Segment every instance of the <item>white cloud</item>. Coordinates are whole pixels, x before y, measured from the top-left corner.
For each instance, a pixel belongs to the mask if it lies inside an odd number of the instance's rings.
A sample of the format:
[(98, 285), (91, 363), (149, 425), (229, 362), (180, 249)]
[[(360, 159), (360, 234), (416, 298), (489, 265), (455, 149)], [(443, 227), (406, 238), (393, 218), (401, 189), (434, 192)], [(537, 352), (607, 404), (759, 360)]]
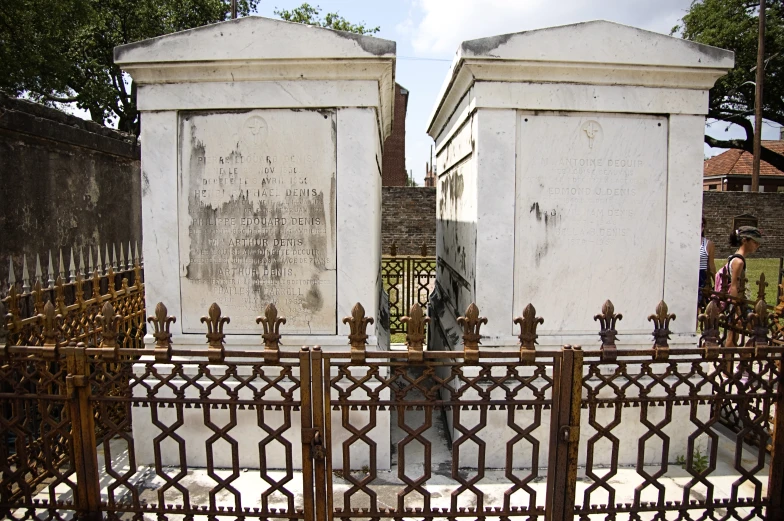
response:
[(416, 53), (422, 55), (441, 55), (454, 53), (461, 41), (496, 35), (599, 19), (603, 19), (668, 34), (670, 30), (688, 10), (691, 0), (485, 0), (418, 0), (408, 20), (401, 25), (410, 31), (412, 45)]

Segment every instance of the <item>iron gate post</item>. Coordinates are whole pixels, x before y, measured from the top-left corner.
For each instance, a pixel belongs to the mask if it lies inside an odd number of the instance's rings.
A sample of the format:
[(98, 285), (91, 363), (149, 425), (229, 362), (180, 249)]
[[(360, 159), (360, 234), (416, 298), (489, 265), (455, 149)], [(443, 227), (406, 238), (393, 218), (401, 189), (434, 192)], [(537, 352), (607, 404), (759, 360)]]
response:
[(77, 478), (77, 504), (83, 519), (94, 521), (102, 519), (100, 508), (100, 484), (98, 470), (96, 437), (93, 412), (89, 399), (91, 390), (85, 344), (81, 343), (77, 345), (70, 345), (66, 351), (66, 361), (67, 367), (66, 386), (72, 425), (72, 438), (75, 470)]
[(784, 386), (781, 381), (781, 372), (784, 367), (784, 363), (781, 359), (777, 362), (779, 371), (779, 382), (777, 386), (777, 397), (775, 405), (776, 409), (774, 418), (772, 448), (772, 455), (770, 460), (768, 490), (769, 505), (767, 515), (768, 521), (784, 521)]
[(311, 372), (311, 355), (309, 347), (303, 347), (299, 353), (300, 371), (300, 395), (301, 411), (300, 415), (301, 427), (302, 459), (303, 489), (302, 488), (303, 499), (304, 521), (314, 521), (314, 498), (312, 444), (312, 410), (311, 391), (312, 387)]
[(560, 363), (556, 365), (554, 372), (556, 384), (556, 394), (553, 398), (553, 407), (551, 415), (550, 448), (546, 508), (545, 518), (549, 521), (564, 521), (573, 519), (575, 502), (577, 469), (580, 429), (581, 394), (583, 371), (583, 353), (580, 347), (567, 345), (562, 348)]
[(326, 386), (325, 382), (329, 382), (329, 372), (324, 376), (323, 366), (324, 362), (323, 353), (320, 347), (316, 345), (311, 352), (312, 375), (313, 421), (313, 430), (314, 434), (311, 446), (311, 453), (315, 474), (314, 484), (315, 488), (315, 521), (327, 521), (331, 513), (331, 508), (328, 509), (328, 493), (331, 498), (332, 491), (327, 489), (326, 451), (330, 449), (329, 439), (324, 420), (324, 412), (325, 404), (322, 385)]

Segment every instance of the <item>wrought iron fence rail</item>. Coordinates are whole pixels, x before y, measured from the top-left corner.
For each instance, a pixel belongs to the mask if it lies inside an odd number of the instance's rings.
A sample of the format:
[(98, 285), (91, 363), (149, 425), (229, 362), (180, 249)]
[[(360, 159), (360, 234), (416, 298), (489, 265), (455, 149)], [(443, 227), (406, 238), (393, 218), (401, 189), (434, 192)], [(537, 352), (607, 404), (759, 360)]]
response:
[[(264, 350), (226, 349), (220, 308), (214, 304), (206, 349), (180, 349), (172, 345), (167, 310), (160, 304), (150, 322), (156, 346), (133, 350), (116, 341), (122, 319), (106, 306), (101, 312), (98, 347), (79, 346), (43, 318), (42, 346), (8, 346), (0, 352), (0, 431), (16, 433), (17, 455), (9, 454), (6, 437), (0, 453), (0, 513), (8, 516), (22, 508), (44, 516), (62, 496), (62, 488), (74, 497), (73, 504), (58, 503), (83, 517), (119, 519), (131, 515), (302, 519), (324, 521), (332, 518), (541, 517), (554, 521), (594, 515), (612, 519), (620, 513), (710, 517), (720, 508), (724, 519), (781, 515), (784, 488), (784, 397), (781, 388), (782, 346), (775, 344), (773, 321), (781, 319), (759, 300), (742, 324), (748, 340), (740, 347), (720, 347), (721, 310), (715, 302), (703, 312), (703, 335), (697, 348), (669, 348), (669, 312), (662, 301), (653, 316), (652, 348), (644, 350), (617, 349), (614, 310), (608, 300), (600, 316), (601, 349), (535, 349), (537, 317), (532, 305), (516, 321), (521, 327), (519, 349), (479, 347), (480, 327), (487, 321), (473, 304), (462, 317), (464, 350), (428, 353), (423, 347), (425, 318), (420, 304), (414, 304), (405, 323), (409, 346), (402, 352), (367, 352), (359, 323), (352, 324), (351, 349), (331, 352), (309, 347), (296, 352), (280, 349), (280, 319), (272, 306), (262, 318)], [(730, 492), (714, 492), (712, 479), (717, 466), (717, 426), (728, 413), (733, 420), (735, 461), (729, 469), (738, 476)], [(260, 505), (247, 505), (235, 485), (243, 479), (241, 443), (248, 443), (248, 432), (254, 432), (252, 456)], [(656, 487), (677, 454), (669, 442), (685, 443), (684, 483), (677, 499)], [(397, 420), (398, 437), (389, 471), (379, 469), (379, 447), (371, 432)], [(190, 496), (181, 481), (195, 471), (187, 457), (205, 453), (204, 475), (212, 485), (205, 497)], [(440, 470), (434, 466), (432, 431), (443, 421), (450, 431), (451, 449)], [(617, 478), (623, 471), (642, 481), (630, 502)], [(691, 453), (701, 436), (711, 440), (704, 469)], [(450, 483), (440, 497), (426, 486), (438, 471)], [(355, 469), (351, 454), (360, 449), (368, 455), (367, 469)], [(762, 485), (768, 444), (773, 446), (766, 497)], [(641, 442), (620, 446), (627, 428), (637, 428)], [(707, 500), (694, 502), (690, 493), (696, 486), (708, 486)], [(647, 440), (662, 440), (653, 460), (646, 460)], [(195, 443), (188, 433), (193, 426), (205, 430), (207, 438)], [(146, 434), (137, 440), (129, 429), (147, 421)], [(379, 502), (381, 492), (394, 494), (396, 506)], [(658, 501), (646, 501), (642, 491), (658, 489)], [(623, 470), (620, 459), (634, 456), (637, 464)], [(689, 426), (677, 440), (665, 430)], [(416, 454), (424, 454), (421, 467), (407, 466)], [(295, 474), (293, 457), (300, 458), (303, 471)], [(122, 449), (128, 462), (111, 457)], [(216, 445), (230, 447), (221, 457)], [(743, 463), (747, 452), (757, 464)], [(493, 428), (499, 438), (485, 439)], [(152, 445), (154, 455), (140, 455)], [(363, 311), (349, 320), (362, 321)]]

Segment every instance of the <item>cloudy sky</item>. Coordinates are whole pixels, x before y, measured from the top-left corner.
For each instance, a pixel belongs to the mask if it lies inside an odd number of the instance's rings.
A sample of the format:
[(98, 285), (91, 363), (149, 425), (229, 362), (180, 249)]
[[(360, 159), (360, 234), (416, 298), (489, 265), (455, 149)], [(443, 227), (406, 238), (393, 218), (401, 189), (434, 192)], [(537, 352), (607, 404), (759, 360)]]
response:
[[(489, 36), (598, 19), (603, 19), (668, 34), (687, 11), (692, 0), (393, 0), (310, 0), (311, 5), (320, 5), (323, 14), (336, 11), (353, 23), (364, 22), (370, 26), (381, 26), (376, 36), (397, 42), (396, 81), (410, 91), (406, 127), (407, 167), (421, 186), (424, 177), (425, 163), (429, 160), (432, 141), (425, 131), (440, 88), (447, 74), (456, 49), (461, 41)], [(291, 9), (301, 4), (302, 0), (260, 0), (256, 14), (273, 18), (275, 9)], [(743, 136), (743, 132), (719, 122), (708, 124), (707, 133), (722, 138)], [(778, 129), (767, 123), (763, 128), (763, 139), (778, 139)], [(715, 155), (721, 151), (705, 146), (705, 156)]]
[[(458, 45), (461, 41), (495, 35), (598, 19), (603, 19), (668, 34), (688, 10), (691, 0), (389, 0), (383, 1), (315, 0), (310, 3), (320, 5), (323, 12), (336, 11), (354, 23), (362, 21), (371, 26), (381, 26), (377, 36), (397, 42), (397, 81), (410, 91), (406, 128), (407, 168), (413, 171), (415, 179), (421, 184), (424, 176), (425, 162), (429, 160), (432, 141), (425, 132), (427, 122)], [(257, 14), (271, 17), (276, 7), (290, 9), (301, 4), (301, 0), (291, 1), (276, 0), (272, 2), (261, 0)], [(708, 133), (723, 138), (744, 135), (724, 123), (714, 122), (708, 126)], [(766, 124), (763, 129), (763, 139), (778, 139), (778, 129)], [(705, 147), (706, 156), (721, 152)]]

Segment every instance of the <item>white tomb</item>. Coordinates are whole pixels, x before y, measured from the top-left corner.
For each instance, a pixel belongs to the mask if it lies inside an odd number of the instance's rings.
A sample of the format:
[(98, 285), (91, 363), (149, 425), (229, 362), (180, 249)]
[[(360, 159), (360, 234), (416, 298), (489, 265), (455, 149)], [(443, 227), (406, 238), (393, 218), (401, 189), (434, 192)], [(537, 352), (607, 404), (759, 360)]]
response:
[(428, 132), (436, 142), (438, 182), (437, 291), (433, 318), (441, 334), (431, 335), (431, 348), (452, 348), (461, 342), (456, 320), (473, 301), (490, 323), (482, 327), (483, 345), (516, 345), (518, 332), (512, 322), (530, 301), (545, 321), (538, 329), (540, 346), (560, 346), (564, 344), (599, 345), (599, 325), (593, 319), (608, 298), (625, 317), (618, 324), (620, 346), (652, 346), (650, 316), (662, 298), (676, 315), (671, 345), (695, 343), (704, 127), (710, 87), (735, 63), (732, 52), (605, 21), (596, 21), (462, 42), (429, 123)]
[[(672, 322), (671, 347), (695, 346), (703, 160), (703, 138), (709, 88), (734, 65), (734, 53), (602, 20), (462, 42), (427, 127), (437, 153), (437, 287), (431, 300), (430, 350), (461, 349), (463, 332), (456, 319), (475, 301), (488, 323), (482, 327), (482, 350), (520, 345), (514, 320), (530, 302), (545, 322), (537, 328), (540, 349), (556, 349), (566, 344), (598, 349), (600, 325), (594, 319), (609, 298), (624, 318), (617, 323), (619, 348), (652, 348), (652, 325), (647, 319), (663, 299), (678, 319)], [(648, 430), (639, 422), (639, 408), (624, 410), (620, 463), (636, 463), (638, 438)], [(481, 435), (490, 447), (503, 446), (514, 433), (506, 425), (506, 412), (488, 414), (488, 426)], [(686, 437), (678, 427), (688, 420), (688, 411), (679, 410), (666, 430), (672, 435), (670, 454), (685, 454)], [(542, 441), (539, 462), (547, 462), (549, 410), (533, 435)], [(504, 466), (502, 451), (487, 451), (487, 466)], [(476, 453), (468, 445), (460, 460), (473, 461)], [(647, 448), (644, 462), (655, 463), (658, 452)], [(584, 410), (583, 441), (588, 431)]]
[[(368, 350), (388, 348), (388, 311), (382, 309), (380, 268), (381, 250), (381, 145), (391, 129), (394, 92), (395, 42), (261, 17), (246, 17), (117, 47), (114, 61), (130, 74), (138, 88), (138, 107), (141, 113), (142, 185), (146, 304), (150, 311), (161, 301), (178, 321), (171, 326), (175, 348), (206, 348), (206, 327), (200, 320), (214, 301), (232, 321), (225, 328), (227, 349), (263, 349), (261, 326), (255, 321), (272, 301), (288, 322), (281, 329), (283, 350), (299, 350), (303, 345), (347, 350), (349, 327), (342, 322), (358, 301), (376, 321), (368, 329)], [(254, 412), (241, 415), (234, 434), (249, 446), (240, 450), (243, 466), (259, 465)], [(139, 440), (157, 435), (146, 409), (134, 409), (134, 436)], [(387, 418), (378, 421), (379, 461), (388, 463), (389, 431)], [(187, 446), (205, 447), (199, 411), (194, 411)], [(142, 464), (152, 462), (152, 449), (138, 444), (137, 457)], [(192, 456), (192, 464), (204, 464), (204, 454)], [(219, 465), (231, 464), (222, 453)], [(288, 431), (299, 437), (297, 424)]]

